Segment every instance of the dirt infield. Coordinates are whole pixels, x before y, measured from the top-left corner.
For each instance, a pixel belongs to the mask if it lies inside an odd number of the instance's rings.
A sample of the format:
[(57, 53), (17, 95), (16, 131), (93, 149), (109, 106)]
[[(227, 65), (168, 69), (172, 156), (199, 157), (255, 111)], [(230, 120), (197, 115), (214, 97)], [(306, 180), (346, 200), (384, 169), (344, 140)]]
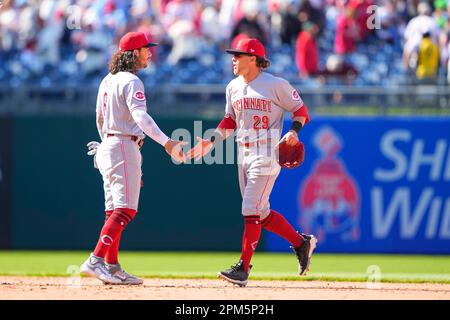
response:
[(227, 283), (221, 280), (197, 279), (145, 279), (144, 285), (138, 287), (110, 286), (102, 285), (98, 280), (90, 278), (34, 277), (8, 277), (2, 276), (0, 280), (0, 298), (5, 300), (14, 299), (44, 299), (55, 300), (64, 299), (68, 300), (77, 299), (97, 300), (108, 299), (128, 299), (161, 300), (165, 299), (180, 300), (188, 299), (193, 300), (244, 300), (253, 299), (260, 300), (271, 299), (290, 300), (355, 299), (417, 299), (450, 300), (450, 284), (415, 284), (381, 283), (379, 288), (368, 288), (368, 283), (348, 282), (301, 281), (250, 281), (246, 288), (241, 288)]

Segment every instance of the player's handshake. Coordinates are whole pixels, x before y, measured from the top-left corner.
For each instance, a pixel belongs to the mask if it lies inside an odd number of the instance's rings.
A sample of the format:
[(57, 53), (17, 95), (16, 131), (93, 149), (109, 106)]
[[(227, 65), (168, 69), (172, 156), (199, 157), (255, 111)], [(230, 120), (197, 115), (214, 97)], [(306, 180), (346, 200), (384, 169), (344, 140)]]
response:
[(177, 162), (182, 163), (186, 162), (186, 156), (182, 150), (182, 146), (187, 144), (187, 142), (183, 141), (177, 141), (170, 139), (165, 143), (164, 147), (167, 153)]
[(188, 159), (190, 159), (194, 158), (198, 161), (199, 160), (205, 155), (211, 151), (214, 145), (210, 140), (206, 140), (201, 138), (202, 137), (197, 137), (197, 139), (198, 143), (192, 149), (188, 151), (187, 155)]

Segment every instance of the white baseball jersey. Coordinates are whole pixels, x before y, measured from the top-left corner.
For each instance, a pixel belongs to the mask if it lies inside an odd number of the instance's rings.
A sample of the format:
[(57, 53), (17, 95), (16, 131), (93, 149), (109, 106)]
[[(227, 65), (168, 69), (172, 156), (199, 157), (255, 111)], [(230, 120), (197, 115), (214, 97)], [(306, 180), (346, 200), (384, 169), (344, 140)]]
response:
[(262, 220), (270, 214), (270, 205), (269, 198), (273, 187), (281, 168), (277, 161), (274, 146), (279, 142), (283, 126), (283, 116), (285, 111), (294, 112), (302, 108), (304, 104), (297, 91), (284, 79), (263, 72), (248, 84), (242, 77), (237, 77), (228, 84), (226, 91), (226, 114), (236, 121), (236, 134), (239, 147), (238, 164), (239, 182), (242, 198), (242, 212), (243, 216), (252, 215), (259, 215)]
[(265, 72), (263, 72), (249, 83), (246, 83), (242, 77), (237, 77), (229, 83), (226, 89), (226, 113), (237, 122), (237, 142), (253, 142), (257, 140), (263, 140), (270, 137), (278, 143), (283, 126), (283, 115), (285, 111), (291, 112), (295, 112), (303, 106), (303, 102), (297, 91), (291, 86), (287, 80), (277, 77)]
[(145, 136), (143, 132), (136, 123), (132, 117), (131, 112), (138, 108), (147, 111), (144, 85), (140, 79), (134, 74), (127, 72), (118, 72), (116, 75), (108, 74), (103, 80), (100, 85), (97, 100), (96, 110), (103, 115), (104, 121), (102, 129), (103, 133), (127, 135), (133, 135), (143, 139)]
[[(132, 140), (130, 136), (145, 137), (143, 132), (132, 117), (131, 112), (138, 108), (147, 110), (143, 82), (135, 75), (128, 72), (120, 72), (114, 75), (108, 74), (100, 84), (96, 108), (96, 112), (103, 115), (104, 121), (102, 129), (103, 137), (102, 142), (98, 148), (96, 157), (98, 167), (103, 177), (105, 198), (105, 210), (112, 210), (116, 208), (123, 208), (138, 209), (142, 172), (141, 168), (142, 158), (137, 142)], [(107, 137), (106, 134), (114, 134), (118, 136)]]

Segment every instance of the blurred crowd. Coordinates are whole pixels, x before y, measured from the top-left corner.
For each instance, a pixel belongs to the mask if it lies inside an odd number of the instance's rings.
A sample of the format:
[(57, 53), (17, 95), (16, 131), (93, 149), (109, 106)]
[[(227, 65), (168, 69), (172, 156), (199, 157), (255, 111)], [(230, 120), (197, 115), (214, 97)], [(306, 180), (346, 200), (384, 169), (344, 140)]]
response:
[[(334, 76), (343, 78), (350, 83), (363, 72), (370, 79), (372, 61), (377, 62), (380, 81), (391, 73), (390, 68), (403, 71), (404, 75), (415, 81), (435, 83), (439, 77), (449, 76), (450, 28), (450, 0), (241, 0), (8, 0), (0, 0), (0, 72), (5, 76), (10, 74), (27, 79), (57, 72), (66, 76), (74, 74), (87, 76), (101, 74), (107, 70), (107, 62), (114, 51), (121, 36), (129, 31), (144, 31), (150, 40), (161, 44), (153, 50), (156, 71), (162, 64), (166, 69), (190, 61), (199, 61), (205, 70), (220, 63), (227, 69), (226, 63), (217, 60), (223, 49), (232, 45), (242, 37), (256, 37), (265, 44), (276, 71), (294, 70), (298, 79), (318, 78), (322, 81)], [(374, 51), (366, 50), (376, 44)], [(277, 55), (280, 51), (286, 55)], [(213, 51), (210, 55), (203, 54)]]

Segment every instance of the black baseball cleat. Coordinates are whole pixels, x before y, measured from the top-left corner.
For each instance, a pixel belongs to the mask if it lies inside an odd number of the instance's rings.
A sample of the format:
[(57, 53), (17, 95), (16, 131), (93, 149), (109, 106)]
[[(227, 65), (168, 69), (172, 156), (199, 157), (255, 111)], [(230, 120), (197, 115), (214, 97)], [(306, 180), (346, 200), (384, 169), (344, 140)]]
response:
[(248, 278), (250, 270), (252, 267), (252, 265), (249, 266), (249, 272), (244, 271), (243, 261), (241, 259), (239, 262), (234, 265), (229, 269), (225, 270), (218, 273), (219, 278), (221, 278), (227, 281), (240, 286), (241, 287), (245, 287), (248, 281)]
[(299, 275), (306, 275), (306, 272), (308, 272), (311, 261), (311, 257), (313, 252), (316, 247), (318, 240), (314, 235), (308, 235), (301, 233), (300, 234), (304, 242), (297, 248), (291, 247), (296, 255), (298, 260), (299, 266)]

